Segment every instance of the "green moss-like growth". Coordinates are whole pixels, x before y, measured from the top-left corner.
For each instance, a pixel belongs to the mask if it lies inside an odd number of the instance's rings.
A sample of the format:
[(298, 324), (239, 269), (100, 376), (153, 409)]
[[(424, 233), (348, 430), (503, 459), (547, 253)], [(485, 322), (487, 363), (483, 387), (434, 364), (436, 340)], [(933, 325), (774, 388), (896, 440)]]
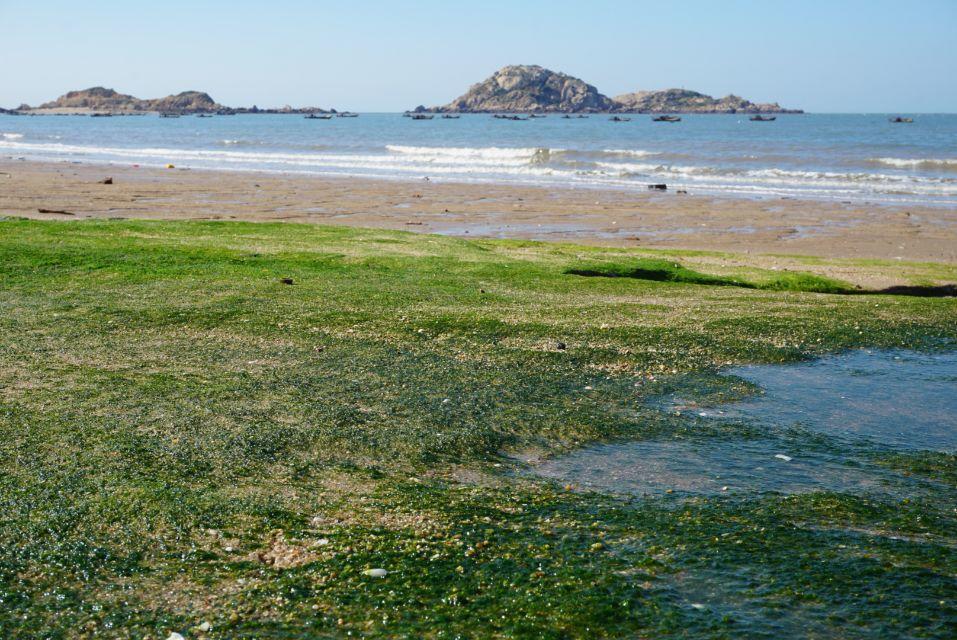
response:
[[(820, 296), (809, 279), (768, 287), (773, 273), (743, 266), (731, 278), (668, 265), (700, 259), (694, 255), (502, 241), (474, 241), (382, 231), (276, 224), (98, 221), (59, 223), (7, 219), (0, 226), (0, 638), (165, 638), (174, 630), (190, 638), (337, 637), (443, 638), (688, 637), (950, 637), (956, 617), (953, 576), (957, 573), (953, 459), (921, 455), (894, 461), (892, 450), (858, 451), (825, 436), (787, 435), (789, 448), (807, 446), (881, 479), (892, 473), (925, 474), (929, 482), (904, 499), (891, 493), (621, 498), (576, 491), (530, 478), (506, 452), (529, 448), (548, 453), (610, 438), (734, 439), (779, 437), (760, 426), (717, 423), (662, 412), (648, 404), (655, 393), (721, 400), (750, 392), (715, 373), (730, 363), (792, 361), (855, 346), (937, 348), (957, 341), (957, 300), (908, 297)], [(571, 277), (564, 271), (583, 263), (629, 265), (664, 274), (656, 279)], [(390, 572), (381, 579), (362, 573), (377, 566)], [(882, 275), (894, 266), (860, 266)], [(934, 278), (951, 270), (927, 265)]]

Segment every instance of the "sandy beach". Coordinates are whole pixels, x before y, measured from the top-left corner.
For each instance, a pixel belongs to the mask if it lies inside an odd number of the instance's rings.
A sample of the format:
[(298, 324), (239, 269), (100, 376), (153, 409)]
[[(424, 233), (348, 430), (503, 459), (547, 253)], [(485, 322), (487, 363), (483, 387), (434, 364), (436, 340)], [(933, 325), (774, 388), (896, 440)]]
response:
[[(845, 204), (792, 199), (719, 199), (671, 191), (650, 193), (588, 189), (553, 189), (509, 185), (445, 183), (421, 180), (396, 181), (268, 173), (211, 171), (0, 160), (0, 214), (44, 219), (125, 218), (278, 221), (395, 229), (460, 236), (564, 241), (605, 246), (706, 250), (745, 254), (777, 254), (957, 263), (957, 211), (945, 208)], [(113, 184), (100, 183), (109, 176)]]

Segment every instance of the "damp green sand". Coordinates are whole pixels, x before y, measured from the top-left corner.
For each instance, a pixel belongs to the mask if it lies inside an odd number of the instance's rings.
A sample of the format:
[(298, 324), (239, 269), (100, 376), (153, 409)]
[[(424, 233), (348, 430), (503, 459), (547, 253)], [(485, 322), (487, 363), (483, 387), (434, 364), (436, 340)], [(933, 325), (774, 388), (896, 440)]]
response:
[[(777, 638), (950, 638), (957, 627), (957, 461), (953, 451), (903, 450), (876, 442), (854, 443), (799, 426), (774, 430), (758, 421), (712, 419), (661, 405), (664, 395), (711, 407), (754, 395), (754, 385), (720, 373), (731, 365), (790, 362), (861, 346), (934, 352), (957, 347), (957, 299), (916, 295), (851, 295), (819, 270), (828, 261), (808, 260), (808, 272), (786, 278), (757, 268), (715, 266), (714, 256), (508, 241), (475, 241), (392, 232), (277, 224), (92, 221), (58, 223), (5, 219), (0, 228), (0, 637), (33, 638), (258, 638)], [(699, 451), (742, 443), (741, 451), (761, 451), (772, 444), (876, 474), (885, 490), (870, 492), (850, 483), (798, 492), (708, 491), (624, 496), (535, 477), (524, 460), (543, 460), (601, 442), (694, 442)], [(957, 282), (957, 268), (945, 264), (857, 263), (861, 271), (937, 287)], [(583, 277), (572, 272), (662, 260), (693, 272), (690, 278)]]

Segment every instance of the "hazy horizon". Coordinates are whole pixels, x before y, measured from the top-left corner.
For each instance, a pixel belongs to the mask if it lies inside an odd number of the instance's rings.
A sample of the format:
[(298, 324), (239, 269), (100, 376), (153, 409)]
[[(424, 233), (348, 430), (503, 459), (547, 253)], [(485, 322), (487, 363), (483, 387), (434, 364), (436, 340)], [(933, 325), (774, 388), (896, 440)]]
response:
[(506, 64), (535, 64), (581, 78), (608, 96), (639, 90), (681, 87), (720, 97), (732, 92), (755, 102), (778, 102), (784, 107), (822, 113), (957, 112), (957, 83), (943, 81), (957, 66), (957, 50), (952, 41), (957, 28), (957, 3), (935, 0), (913, 3), (904, 15), (898, 3), (852, 1), (836, 7), (822, 1), (776, 8), (752, 2), (684, 3), (680, 8), (642, 2), (623, 6), (599, 0), (586, 8), (571, 2), (527, 2), (518, 7), (497, 0), (478, 6), (452, 6), (431, 0), (409, 7), (374, 1), (349, 5), (280, 1), (265, 5), (240, 0), (224, 8), (194, 5), (177, 0), (133, 10), (114, 0), (93, 6), (55, 1), (38, 6), (19, 6), (0, 0), (0, 24), (6, 25), (0, 51), (5, 61), (5, 80), (0, 86), (0, 106), (37, 105), (70, 91), (100, 85), (145, 99), (191, 90), (207, 91), (219, 103), (231, 106), (316, 106), (370, 112), (392, 112), (447, 103)]

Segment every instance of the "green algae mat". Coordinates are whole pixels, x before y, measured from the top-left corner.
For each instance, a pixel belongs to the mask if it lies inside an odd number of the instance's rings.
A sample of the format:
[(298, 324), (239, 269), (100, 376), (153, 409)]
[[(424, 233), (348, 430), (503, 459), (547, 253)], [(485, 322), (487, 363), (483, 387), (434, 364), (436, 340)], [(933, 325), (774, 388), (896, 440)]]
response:
[[(957, 269), (948, 265), (841, 261), (841, 272), (900, 280), (912, 296), (863, 291), (827, 272), (827, 260), (805, 260), (807, 270), (782, 275), (739, 258), (714, 254), (625, 250), (511, 241), (475, 241), (383, 231), (277, 224), (106, 221), (50, 222), (4, 219), (0, 224), (0, 633), (5, 638), (422, 638), (951, 638), (957, 627), (957, 460), (952, 451), (907, 449), (741, 419), (714, 420), (661, 399), (718, 406), (761, 392), (751, 383), (722, 373), (734, 365), (795, 362), (859, 347), (941, 353), (957, 348), (957, 300), (932, 294), (957, 280)], [(536, 476), (534, 463), (601, 443), (654, 441), (661, 455), (683, 455), (678, 443), (692, 442), (697, 452), (802, 451), (871, 481), (792, 493), (760, 489), (622, 495)]]

